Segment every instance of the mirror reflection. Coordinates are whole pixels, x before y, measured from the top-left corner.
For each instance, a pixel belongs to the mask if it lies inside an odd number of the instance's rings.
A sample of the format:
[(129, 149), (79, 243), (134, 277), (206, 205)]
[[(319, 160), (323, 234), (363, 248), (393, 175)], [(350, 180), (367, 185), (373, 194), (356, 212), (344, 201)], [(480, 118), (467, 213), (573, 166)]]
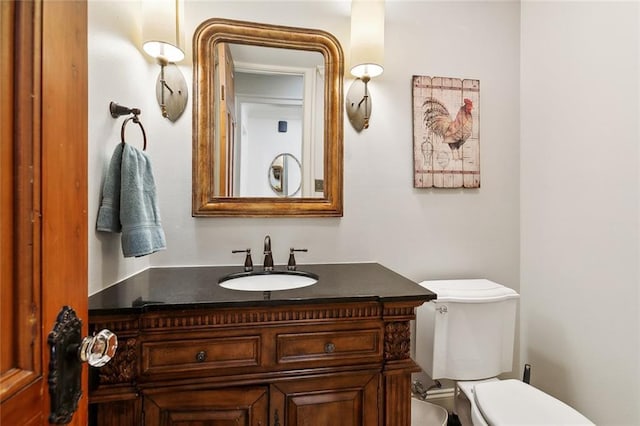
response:
[[(343, 91), (342, 80), (344, 72), (343, 53), (340, 45), (333, 35), (321, 30), (290, 27), (215, 18), (201, 22), (194, 34), (193, 117), (193, 177), (192, 216), (342, 216), (343, 200)], [(297, 173), (296, 183), (289, 180)], [(280, 154), (290, 154), (279, 159), (275, 160)], [(291, 160), (297, 165), (288, 167)]]
[(225, 91), (224, 100), (220, 99), (216, 109), (220, 111), (219, 122), (226, 121), (226, 126), (217, 126), (214, 149), (216, 169), (214, 186), (218, 197), (273, 197), (273, 193), (264, 181), (264, 171), (277, 153), (288, 152), (298, 157), (301, 170), (300, 197), (323, 197), (322, 184), (324, 179), (323, 160), (324, 58), (319, 52), (286, 49), (228, 43), (220, 43), (217, 50), (215, 81), (220, 92)]
[(286, 197), (292, 197), (299, 193), (302, 181), (302, 167), (298, 159), (293, 155), (289, 153), (285, 153), (279, 155), (274, 158), (269, 167), (268, 180), (271, 190), (279, 196)]

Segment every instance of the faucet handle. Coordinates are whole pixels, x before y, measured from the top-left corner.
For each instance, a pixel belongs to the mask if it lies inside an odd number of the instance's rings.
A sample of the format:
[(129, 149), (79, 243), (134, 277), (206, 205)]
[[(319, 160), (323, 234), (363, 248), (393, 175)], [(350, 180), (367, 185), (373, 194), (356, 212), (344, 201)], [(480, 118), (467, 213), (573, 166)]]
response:
[(287, 268), (289, 270), (296, 270), (296, 263), (295, 259), (294, 252), (308, 252), (308, 249), (304, 248), (302, 249), (290, 248), (290, 253)]
[(253, 264), (251, 256), (251, 250), (252, 249), (248, 248), (243, 250), (241, 249), (236, 250), (232, 250), (232, 253), (239, 253), (246, 252), (246, 256), (244, 265), (244, 269), (247, 273), (248, 272), (253, 270)]

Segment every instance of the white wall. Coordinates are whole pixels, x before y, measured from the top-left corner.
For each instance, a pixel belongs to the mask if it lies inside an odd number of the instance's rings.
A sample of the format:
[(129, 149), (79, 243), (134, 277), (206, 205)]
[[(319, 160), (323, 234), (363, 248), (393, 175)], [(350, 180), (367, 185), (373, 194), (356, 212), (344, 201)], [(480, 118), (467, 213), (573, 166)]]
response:
[(533, 364), (532, 383), (574, 406), (598, 425), (640, 425), (639, 362), (639, 233), (639, 126), (639, 8), (637, 2), (526, 2), (522, 4), (521, 85), (521, 361)]
[[(260, 109), (247, 117), (243, 123), (243, 133), (241, 143), (241, 150), (240, 195), (251, 197), (280, 197), (271, 187), (272, 174), (270, 168), (276, 158), (285, 153), (293, 155), (300, 162), (302, 158), (302, 118), (293, 118), (294, 116), (302, 117), (302, 107), (293, 105), (269, 105), (266, 110)], [(291, 187), (288, 183), (281, 186), (281, 190), (294, 191), (301, 184), (300, 166), (297, 166), (298, 172), (287, 174), (290, 178), (296, 177), (295, 181), (291, 180)], [(278, 124), (281, 119), (287, 123), (287, 132), (279, 132)], [(292, 195), (289, 191), (281, 194)], [(284, 183), (284, 175), (280, 177)]]
[[(149, 137), (149, 152), (156, 152), (156, 132), (149, 118), (156, 112), (154, 83), (156, 78), (150, 71), (150, 66), (140, 50), (140, 3), (136, 1), (120, 2), (90, 1), (88, 5), (89, 93), (88, 105), (89, 109), (88, 185), (89, 251), (89, 295), (108, 285), (149, 266), (151, 257), (123, 260), (119, 235), (94, 231), (104, 176), (113, 151), (121, 139), (121, 126), (125, 118), (113, 119), (109, 112), (109, 102), (113, 101), (128, 107), (136, 107), (142, 110), (141, 118)], [(125, 139), (140, 149), (142, 145), (141, 132), (135, 124), (131, 123), (126, 128)]]
[[(167, 243), (167, 250), (142, 259), (121, 259), (118, 236), (90, 234), (90, 294), (146, 266), (183, 265), (242, 264), (242, 259), (231, 254), (231, 249), (250, 247), (260, 254), (264, 235), (271, 234), (276, 264), (286, 262), (288, 247), (305, 247), (309, 249), (299, 262), (332, 262), (377, 261), (413, 279), (484, 276), (518, 289), (518, 154), (518, 63), (519, 5), (515, 3), (468, 3), (388, 2), (387, 11), (385, 74), (370, 85), (374, 104), (370, 129), (358, 135), (345, 121), (344, 152), (344, 218), (308, 219), (191, 218), (191, 102), (182, 118), (174, 124), (160, 118), (153, 94), (157, 67), (147, 61), (130, 35), (134, 20), (121, 16), (136, 8), (125, 2), (91, 1), (89, 10), (90, 46), (90, 228), (94, 227), (102, 176), (119, 131), (120, 120), (113, 120), (106, 111), (109, 98), (117, 98), (143, 108), (142, 120), (147, 131)], [(483, 120), (481, 134), (482, 188), (478, 190), (415, 190), (412, 186), (411, 76), (415, 75), (437, 75), (480, 79)], [(190, 40), (196, 25), (207, 17), (223, 17), (323, 29), (335, 34), (348, 54), (349, 2), (198, 2), (186, 1), (186, 37)], [(94, 48), (103, 38), (119, 41), (100, 61)], [(190, 85), (191, 70), (188, 64), (182, 66)], [(352, 80), (345, 78), (345, 92)]]

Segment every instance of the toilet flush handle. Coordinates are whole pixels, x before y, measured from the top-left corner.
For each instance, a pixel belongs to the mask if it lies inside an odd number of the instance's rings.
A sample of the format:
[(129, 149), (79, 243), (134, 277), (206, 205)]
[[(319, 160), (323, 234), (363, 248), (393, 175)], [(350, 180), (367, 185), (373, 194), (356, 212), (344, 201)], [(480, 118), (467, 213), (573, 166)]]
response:
[(444, 314), (448, 312), (448, 310), (446, 306), (440, 306), (436, 308), (436, 312), (437, 310), (440, 314)]

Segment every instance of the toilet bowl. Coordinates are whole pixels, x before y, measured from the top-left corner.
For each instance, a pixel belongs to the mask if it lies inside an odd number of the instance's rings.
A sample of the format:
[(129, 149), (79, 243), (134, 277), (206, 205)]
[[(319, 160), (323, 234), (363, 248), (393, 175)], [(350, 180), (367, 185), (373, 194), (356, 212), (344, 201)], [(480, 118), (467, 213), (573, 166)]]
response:
[(595, 425), (591, 421), (570, 406), (532, 386), (518, 380), (511, 379), (507, 380), (489, 379), (490, 380), (456, 383), (460, 389), (471, 403), (471, 411), (470, 416), (473, 426), (479, 426), (546, 425)]
[(448, 413), (444, 408), (438, 405), (412, 397), (411, 402), (411, 426), (447, 426)]

